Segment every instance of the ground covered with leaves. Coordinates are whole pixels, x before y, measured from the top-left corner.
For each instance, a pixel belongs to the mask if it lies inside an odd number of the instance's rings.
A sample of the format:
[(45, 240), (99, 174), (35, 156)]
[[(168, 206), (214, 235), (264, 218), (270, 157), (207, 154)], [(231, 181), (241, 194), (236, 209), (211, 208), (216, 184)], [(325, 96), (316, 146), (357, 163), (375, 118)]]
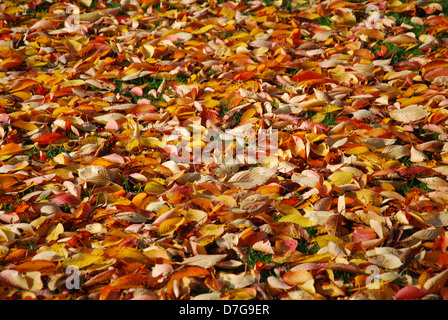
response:
[[(448, 91), (448, 5), (434, 1), (310, 1), (124, 0), (32, 1), (14, 0), (0, 2), (0, 298), (7, 299), (448, 299), (447, 279), (448, 173)], [(278, 131), (278, 167), (269, 171), (271, 162), (229, 164), (176, 162), (170, 157), (174, 146), (187, 138), (193, 122), (201, 122), (201, 130), (247, 128)], [(172, 135), (179, 127), (188, 132), (183, 136)]]

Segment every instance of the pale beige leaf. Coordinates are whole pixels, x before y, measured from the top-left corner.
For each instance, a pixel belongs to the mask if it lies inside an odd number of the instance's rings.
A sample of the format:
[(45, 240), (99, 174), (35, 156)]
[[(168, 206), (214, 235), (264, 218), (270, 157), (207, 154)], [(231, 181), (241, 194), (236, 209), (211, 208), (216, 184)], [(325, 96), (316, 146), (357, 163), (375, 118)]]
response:
[(433, 190), (444, 192), (448, 192), (448, 182), (445, 180), (441, 178), (437, 177), (429, 177), (427, 178), (418, 178), (418, 180), (419, 180), (427, 185), (427, 187)]
[(419, 151), (413, 146), (412, 145), (410, 152), (410, 161), (416, 163), (421, 162), (429, 160), (428, 159), (427, 155), (421, 151)]
[(429, 279), (423, 284), (422, 288), (428, 292), (429, 293), (435, 293), (439, 292), (442, 287), (444, 287), (448, 279), (448, 269), (445, 269), (445, 270), (433, 277)]
[(193, 256), (185, 259), (182, 263), (183, 264), (199, 266), (205, 269), (207, 269), (213, 266), (227, 257), (227, 254), (214, 254), (210, 255), (204, 254), (198, 254), (200, 255)]
[(397, 160), (401, 158), (406, 156), (410, 156), (410, 150), (408, 147), (401, 145), (391, 145), (385, 147), (382, 152), (388, 158)]
[(243, 288), (251, 285), (257, 281), (257, 279), (253, 273), (245, 272), (243, 272), (239, 274), (223, 274), (217, 279), (230, 286), (231, 286), (236, 289)]
[(84, 168), (78, 170), (78, 174), (81, 179), (81, 182), (85, 182), (97, 185), (103, 186), (108, 184), (111, 182), (111, 178), (107, 169), (101, 166), (100, 166), (91, 165)]
[(274, 172), (269, 168), (260, 167), (256, 167), (252, 169), (239, 172), (232, 176), (228, 181), (229, 184), (237, 188), (246, 189), (251, 189), (264, 184), (270, 179)]
[(410, 123), (415, 122), (421, 120), (425, 118), (430, 114), (423, 106), (417, 105), (411, 105), (402, 109), (394, 110), (393, 109), (390, 113), (391, 118), (399, 122), (406, 123)]
[(108, 113), (106, 114), (94, 117), (93, 119), (97, 122), (105, 125), (112, 119), (116, 121), (122, 119), (126, 116), (120, 113)]
[(427, 225), (431, 225), (437, 227), (448, 226), (448, 212), (444, 211), (440, 212), (430, 212), (424, 215), (423, 217)]
[(275, 254), (275, 253), (272, 247), (269, 242), (270, 241), (258, 241), (252, 245), (252, 249), (258, 251), (262, 252), (266, 254)]
[(402, 241), (405, 244), (410, 246), (420, 241), (429, 241), (434, 240), (443, 232), (443, 228), (427, 228), (429, 229), (420, 230), (414, 233)]
[(44, 287), (41, 278), (41, 273), (37, 271), (23, 273), (16, 270), (4, 270), (0, 272), (0, 282), (5, 285), (15, 287), (20, 289), (29, 290), (40, 290)]
[(306, 187), (314, 187), (320, 180), (320, 179), (319, 175), (314, 176), (312, 175), (306, 175), (302, 173), (301, 174), (297, 173), (293, 173), (291, 179), (293, 182), (297, 183), (301, 186)]
[(88, 8), (89, 7), (91, 6), (92, 2), (92, 0), (78, 0), (79, 3)]
[(288, 285), (278, 278), (273, 276), (269, 276), (267, 279), (267, 281), (270, 287), (277, 289), (284, 290), (288, 290), (294, 287)]
[(373, 219), (370, 220), (370, 225), (375, 233), (377, 234), (380, 239), (384, 237), (383, 229), (380, 223), (377, 221)]
[(380, 267), (388, 269), (396, 269), (402, 266), (403, 262), (397, 256), (390, 254), (380, 254), (382, 255), (377, 255), (369, 257), (368, 256), (368, 261)]

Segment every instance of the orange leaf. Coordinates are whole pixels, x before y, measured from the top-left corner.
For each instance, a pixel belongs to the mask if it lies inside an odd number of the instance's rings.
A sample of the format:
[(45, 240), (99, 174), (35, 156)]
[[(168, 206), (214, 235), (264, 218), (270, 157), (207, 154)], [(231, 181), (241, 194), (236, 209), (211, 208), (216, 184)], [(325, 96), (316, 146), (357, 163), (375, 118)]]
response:
[(75, 213), (76, 218), (80, 218), (87, 219), (93, 211), (94, 209), (90, 204), (86, 202), (82, 202), (77, 208)]
[(234, 80), (246, 80), (252, 78), (254, 76), (254, 72), (248, 71), (247, 72), (243, 72), (238, 74), (234, 76)]
[(29, 257), (29, 250), (23, 249), (13, 249), (9, 251), (7, 256), (2, 260), (2, 264), (17, 263), (28, 257)]
[(100, 295), (99, 300), (115, 300), (118, 296), (117, 292), (112, 290), (112, 288), (110, 284), (103, 287), (103, 288)]
[(116, 271), (116, 269), (111, 269), (107, 270), (98, 274), (91, 278), (83, 284), (83, 287), (88, 287), (96, 284), (101, 283), (109, 279)]
[(256, 191), (263, 195), (274, 194), (280, 194), (282, 186), (276, 183), (272, 183), (267, 185), (259, 187)]
[(291, 80), (301, 82), (299, 81), (303, 81), (315, 79), (321, 79), (322, 77), (322, 75), (316, 72), (312, 71), (304, 71), (299, 73), (298, 73), (291, 78)]
[(7, 143), (0, 151), (0, 156), (5, 155), (14, 155), (23, 151), (23, 150), (18, 144), (14, 143)]
[(208, 270), (198, 266), (185, 266), (185, 267), (177, 269), (177, 270), (173, 272), (170, 276), (170, 281), (174, 281), (175, 280), (179, 281), (183, 278), (188, 277), (199, 277), (199, 278), (208, 276), (210, 273)]
[(148, 286), (149, 284), (154, 283), (156, 278), (152, 278), (146, 275), (137, 273), (130, 273), (132, 274), (127, 274), (119, 278), (112, 283), (110, 285), (111, 289), (114, 290), (126, 289), (142, 287)]
[(39, 271), (40, 272), (44, 275), (49, 274), (55, 270), (56, 266), (52, 261), (46, 260), (30, 260), (14, 267), (14, 269), (23, 272)]
[(9, 57), (0, 62), (0, 70), (6, 70), (20, 66), (22, 62), (20, 59), (16, 58), (11, 58)]

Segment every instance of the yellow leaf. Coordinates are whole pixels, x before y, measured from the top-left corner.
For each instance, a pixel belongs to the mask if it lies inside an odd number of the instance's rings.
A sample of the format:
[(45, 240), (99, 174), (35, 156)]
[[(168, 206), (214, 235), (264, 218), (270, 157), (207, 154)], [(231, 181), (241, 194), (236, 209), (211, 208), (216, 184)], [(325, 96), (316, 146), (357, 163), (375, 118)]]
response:
[(279, 203), (276, 207), (277, 210), (282, 213), (287, 215), (292, 214), (300, 214), (300, 213), (297, 209), (290, 205), (283, 203)]
[(110, 257), (118, 259), (122, 259), (129, 263), (136, 262), (144, 264), (147, 263), (147, 258), (143, 253), (138, 250), (134, 248), (128, 247), (112, 247), (107, 249), (106, 248), (106, 252)]
[(334, 242), (340, 246), (342, 246), (344, 242), (343, 240), (333, 235), (330, 235), (329, 234), (325, 235), (319, 236), (313, 239), (313, 242), (317, 242), (317, 243), (321, 249), (327, 246), (330, 241)]
[(208, 219), (208, 215), (205, 211), (193, 209), (189, 209), (189, 210), (184, 216), (187, 221), (192, 221), (196, 222), (201, 225), (205, 223)]
[(228, 206), (229, 207), (237, 207), (238, 204), (237, 203), (236, 199), (228, 195), (220, 195), (216, 198), (218, 202), (219, 201), (222, 201), (224, 205)]
[(58, 240), (60, 233), (61, 235), (64, 231), (64, 228), (62, 224), (61, 223), (57, 223), (59, 224), (52, 226), (49, 230), (47, 234), (46, 241), (48, 242)]
[(38, 128), (36, 125), (29, 122), (27, 121), (19, 120), (12, 123), (12, 126), (17, 127), (24, 130), (29, 131), (37, 130)]
[(86, 84), (86, 82), (85, 81), (80, 79), (68, 80), (66, 78), (66, 80), (60, 83), (60, 87), (73, 87), (82, 86)]
[(311, 150), (317, 155), (322, 156), (326, 156), (328, 153), (330, 149), (328, 145), (326, 143), (322, 143), (317, 146), (313, 145), (311, 146)]
[(320, 262), (324, 262), (329, 261), (332, 259), (334, 259), (334, 256), (332, 254), (324, 253), (322, 254), (316, 254), (304, 256), (297, 259), (296, 260), (295, 262), (298, 263), (303, 263)]
[(0, 241), (3, 237), (4, 241), (11, 241), (15, 239), (15, 235), (12, 231), (5, 227), (1, 226), (0, 227)]
[(208, 109), (211, 109), (220, 105), (220, 101), (218, 100), (213, 99), (209, 99), (205, 101), (204, 100), (203, 106)]
[(140, 143), (138, 139), (131, 139), (126, 145), (126, 147), (125, 147), (127, 151), (131, 152), (135, 149), (137, 149), (138, 150), (140, 146)]
[(87, 253), (78, 253), (67, 259), (62, 262), (62, 266), (65, 268), (69, 266), (74, 266), (81, 269), (88, 266), (101, 261), (102, 257), (100, 256)]
[(313, 116), (312, 115), (311, 121), (318, 123), (321, 123), (325, 118), (325, 114), (321, 112), (318, 113)]
[(369, 189), (364, 189), (356, 192), (357, 198), (363, 202), (363, 203), (368, 204), (375, 206), (381, 206), (383, 199), (381, 195), (374, 191)]
[(345, 185), (348, 184), (352, 183), (353, 179), (353, 173), (351, 172), (337, 172), (339, 173), (332, 174), (329, 178), (330, 182), (335, 186)]
[(166, 189), (164, 185), (158, 182), (154, 181), (149, 181), (145, 186), (144, 191), (149, 194), (152, 195), (157, 195), (162, 193), (166, 191)]
[(345, 150), (344, 152), (351, 155), (355, 155), (362, 154), (366, 153), (370, 151), (367, 147), (361, 146), (357, 147), (355, 147)]
[(166, 142), (153, 137), (148, 137), (150, 138), (141, 138), (140, 141), (142, 145), (151, 148), (162, 148), (166, 146)]
[(242, 116), (240, 122), (243, 123), (251, 118), (255, 115), (256, 111), (254, 108), (252, 108), (247, 110), (246, 110)]
[(346, 82), (352, 85), (359, 83), (357, 78), (354, 74), (346, 72), (342, 72), (340, 73), (336, 73), (332, 74), (332, 78), (335, 80), (342, 82)]
[(185, 219), (186, 218), (180, 217), (174, 217), (176, 218), (171, 218), (166, 220), (161, 223), (158, 229), (158, 232), (159, 236), (165, 236), (172, 235), (177, 228), (184, 223)]
[(214, 25), (210, 24), (208, 25), (203, 27), (198, 30), (197, 30), (192, 33), (196, 35), (205, 33), (214, 28)]
[(227, 7), (222, 7), (221, 11), (222, 15), (229, 19), (230, 20), (234, 18), (236, 13), (236, 11), (231, 8)]
[(313, 143), (317, 141), (326, 139), (328, 137), (325, 134), (309, 133), (307, 134), (306, 135), (306, 139), (311, 143)]
[(299, 213), (292, 213), (294, 214), (289, 214), (279, 219), (279, 222), (290, 222), (295, 223), (305, 228), (313, 226), (317, 225), (316, 224), (315, 222), (303, 216)]

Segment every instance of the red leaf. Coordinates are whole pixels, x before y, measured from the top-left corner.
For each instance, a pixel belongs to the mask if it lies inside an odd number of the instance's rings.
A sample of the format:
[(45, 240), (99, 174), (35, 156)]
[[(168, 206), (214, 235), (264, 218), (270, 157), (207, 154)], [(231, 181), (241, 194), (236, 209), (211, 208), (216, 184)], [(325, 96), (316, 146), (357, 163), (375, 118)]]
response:
[(47, 133), (42, 136), (33, 140), (36, 144), (36, 142), (42, 145), (47, 145), (56, 141), (66, 139), (68, 138), (66, 136), (59, 133)]
[(79, 205), (81, 201), (76, 197), (74, 195), (65, 193), (62, 193), (57, 195), (52, 198), (52, 202), (58, 205), (70, 204), (76, 207), (77, 206)]
[(395, 294), (394, 299), (397, 300), (414, 300), (419, 299), (427, 293), (425, 290), (412, 286), (406, 286), (401, 289)]
[(433, 169), (421, 166), (414, 166), (412, 167), (398, 170), (397, 172), (400, 176), (408, 178), (416, 177), (431, 176), (437, 175), (438, 173), (434, 170)]
[(275, 246), (276, 250), (282, 253), (283, 252), (293, 251), (297, 248), (298, 244), (298, 241), (294, 239), (284, 239), (280, 240), (277, 240), (275, 244)]
[(299, 73), (298, 73), (291, 78), (291, 80), (301, 82), (299, 81), (304, 81), (314, 79), (321, 79), (322, 77), (322, 75), (316, 72), (312, 71), (304, 71)]
[(424, 74), (424, 79), (428, 81), (432, 81), (436, 78), (440, 76), (448, 76), (448, 68), (438, 68), (429, 71)]
[(376, 239), (376, 234), (372, 231), (367, 229), (361, 228), (357, 228), (359, 229), (354, 230), (353, 235), (353, 241), (355, 242), (359, 242)]

